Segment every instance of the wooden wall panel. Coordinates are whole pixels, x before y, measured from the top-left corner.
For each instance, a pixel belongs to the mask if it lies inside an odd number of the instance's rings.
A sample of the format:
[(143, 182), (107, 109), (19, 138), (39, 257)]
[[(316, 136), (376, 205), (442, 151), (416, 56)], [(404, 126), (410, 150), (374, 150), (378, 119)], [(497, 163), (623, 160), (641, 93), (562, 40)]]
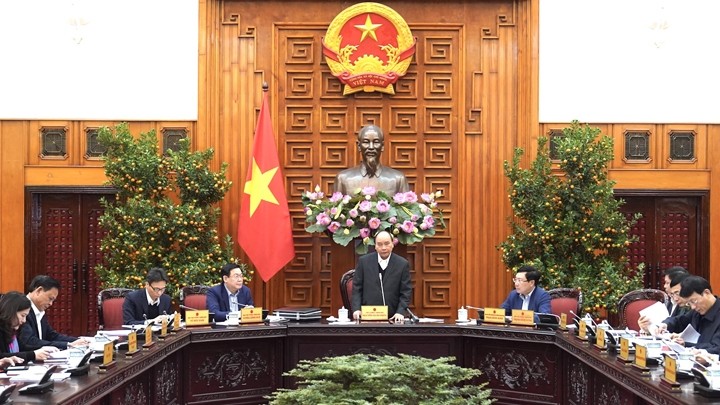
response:
[[(201, 33), (200, 62), (201, 100), (198, 124), (200, 147), (215, 146), (221, 151), (218, 159), (231, 162), (230, 179), (238, 186), (222, 204), (221, 233), (236, 233), (240, 186), (243, 182), (260, 98), (260, 82), (269, 81), (273, 117), (293, 220), (297, 257), (285, 270), (265, 285), (257, 280), (251, 283), (257, 300), (266, 306), (309, 305), (329, 308), (329, 240), (305, 233), (300, 194), (318, 184), (325, 191), (331, 190), (336, 172), (359, 163), (353, 140), (358, 129), (368, 122), (377, 122), (385, 129), (388, 140), (383, 160), (406, 173), (413, 188), (423, 192), (440, 187), (447, 195), (441, 202), (449, 228), (425, 243), (407, 250), (415, 266), (415, 306), (425, 315), (451, 317), (460, 304), (498, 304), (511, 287), (495, 247), (506, 235), (508, 208), (502, 163), (519, 143), (529, 144), (530, 131), (517, 131), (537, 126), (529, 120), (536, 115), (536, 104), (531, 95), (538, 91), (530, 79), (537, 75), (535, 67), (537, 6), (532, 2), (519, 1), (443, 4), (397, 1), (386, 3), (406, 19), (418, 40), (418, 53), (407, 75), (397, 83), (395, 97), (376, 93), (342, 96), (342, 85), (332, 76), (322, 58), (320, 41), (330, 21), (348, 5), (341, 2), (200, 2)], [(531, 113), (519, 117), (518, 104)]]

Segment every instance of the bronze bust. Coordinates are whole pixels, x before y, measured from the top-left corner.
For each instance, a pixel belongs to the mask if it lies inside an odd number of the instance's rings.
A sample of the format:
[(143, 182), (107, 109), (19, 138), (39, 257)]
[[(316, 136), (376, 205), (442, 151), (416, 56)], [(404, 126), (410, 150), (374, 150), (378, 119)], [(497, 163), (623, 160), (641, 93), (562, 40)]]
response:
[(367, 125), (360, 130), (356, 141), (358, 150), (362, 156), (362, 163), (358, 166), (341, 171), (336, 177), (334, 185), (336, 191), (351, 195), (356, 193), (364, 187), (371, 186), (377, 190), (387, 193), (390, 197), (399, 192), (409, 191), (409, 185), (403, 173), (388, 166), (383, 166), (380, 162), (380, 157), (384, 149), (384, 134), (378, 126), (372, 125)]

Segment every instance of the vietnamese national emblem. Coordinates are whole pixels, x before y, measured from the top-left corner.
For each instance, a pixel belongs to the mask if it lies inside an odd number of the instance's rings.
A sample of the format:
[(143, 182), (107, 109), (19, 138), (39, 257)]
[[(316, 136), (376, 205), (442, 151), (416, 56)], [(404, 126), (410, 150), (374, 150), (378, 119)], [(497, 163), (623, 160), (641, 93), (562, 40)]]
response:
[(369, 92), (376, 91), (395, 95), (393, 84), (401, 77), (405, 75), (415, 52), (415, 40), (407, 24), (401, 16), (392, 9), (382, 4), (365, 2), (354, 5), (344, 10), (333, 19), (323, 40), (323, 52), (332, 73), (345, 85), (343, 93), (345, 95), (362, 91)]

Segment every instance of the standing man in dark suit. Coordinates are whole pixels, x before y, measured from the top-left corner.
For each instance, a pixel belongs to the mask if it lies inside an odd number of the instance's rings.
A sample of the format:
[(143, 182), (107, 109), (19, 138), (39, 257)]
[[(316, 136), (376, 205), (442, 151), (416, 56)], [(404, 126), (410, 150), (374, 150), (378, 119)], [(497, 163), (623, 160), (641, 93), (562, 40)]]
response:
[(145, 288), (130, 292), (126, 297), (123, 306), (123, 323), (127, 325), (133, 325), (144, 324), (146, 320), (158, 322), (161, 321), (161, 316), (165, 316), (169, 313), (171, 300), (165, 293), (169, 279), (164, 269), (160, 268), (151, 268), (146, 277)]
[(236, 263), (228, 263), (221, 268), (221, 275), (223, 282), (209, 289), (206, 296), (206, 305), (209, 312), (214, 313), (215, 322), (221, 322), (227, 320), (228, 313), (238, 311), (244, 307), (251, 307), (255, 305), (249, 288), (244, 283), (244, 277), (240, 266)]
[(525, 265), (518, 269), (513, 280), (515, 286), (501, 306), (505, 309), (507, 315), (511, 315), (513, 309), (531, 310), (537, 313), (551, 313), (551, 297), (546, 291), (538, 286), (541, 275), (534, 267)]
[(85, 346), (90, 343), (82, 339), (62, 334), (54, 330), (49, 323), (45, 313), (47, 309), (51, 307), (59, 295), (60, 285), (59, 281), (47, 275), (38, 275), (31, 282), (29, 288), (31, 292), (26, 295), (31, 302), (31, 309), (26, 319), (26, 323), (20, 330), (20, 337), (19, 342), (22, 350), (35, 350), (43, 347), (52, 346), (62, 350), (76, 346)]
[(354, 308), (353, 319), (360, 319), (361, 314), (360, 307), (364, 305), (387, 305), (390, 320), (394, 322), (403, 322), (404, 314), (409, 305), (412, 291), (409, 264), (407, 260), (391, 252), (394, 247), (393, 239), (390, 233), (386, 231), (380, 231), (375, 238), (375, 246), (376, 252), (367, 254), (360, 258), (353, 277), (352, 308)]

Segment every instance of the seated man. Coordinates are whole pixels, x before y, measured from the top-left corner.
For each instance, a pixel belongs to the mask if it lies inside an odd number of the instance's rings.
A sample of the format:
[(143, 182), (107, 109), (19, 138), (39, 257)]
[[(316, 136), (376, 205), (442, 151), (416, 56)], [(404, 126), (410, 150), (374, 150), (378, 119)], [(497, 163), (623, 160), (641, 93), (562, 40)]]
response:
[(161, 316), (165, 316), (169, 313), (171, 300), (169, 296), (164, 294), (166, 290), (169, 279), (164, 269), (160, 268), (151, 268), (146, 277), (145, 288), (130, 292), (125, 298), (123, 306), (123, 323), (127, 325), (136, 325), (143, 324), (147, 321), (161, 322)]
[(214, 314), (215, 321), (220, 322), (227, 320), (228, 313), (238, 311), (244, 307), (252, 307), (254, 304), (250, 289), (244, 283), (244, 277), (241, 269), (239, 265), (235, 263), (228, 263), (221, 268), (221, 274), (223, 282), (209, 289), (206, 296), (206, 305), (208, 310)]
[[(689, 311), (686, 300), (680, 297), (681, 284), (683, 280), (690, 276), (686, 273), (679, 272), (674, 275), (668, 284), (668, 294), (674, 306), (669, 311), (669, 315), (668, 319), (671, 317), (681, 315), (688, 311)], [(641, 316), (638, 320), (638, 324), (641, 329), (654, 335), (657, 332), (655, 327), (651, 323), (650, 319), (645, 316)], [(666, 318), (663, 322), (667, 322)]]
[[(678, 312), (684, 312), (684, 306), (678, 304), (679, 294), (675, 295), (672, 294), (672, 287), (677, 284), (672, 283), (673, 279), (682, 275), (689, 275), (688, 271), (684, 268), (680, 266), (674, 266), (665, 270), (664, 275), (664, 289), (670, 298), (670, 299), (667, 303), (667, 309), (670, 316), (675, 316), (681, 314)], [(676, 283), (678, 284), (683, 280), (681, 279)], [(676, 291), (679, 293), (679, 286)]]
[(506, 309), (506, 315), (511, 315), (513, 309), (531, 310), (537, 313), (551, 313), (551, 297), (546, 291), (538, 286), (539, 280), (541, 276), (539, 271), (532, 266), (524, 265), (518, 269), (513, 280), (515, 287), (500, 307)]
[(51, 327), (45, 314), (46, 310), (53, 305), (58, 296), (60, 288), (60, 283), (55, 279), (46, 275), (38, 275), (30, 283), (30, 293), (27, 294), (27, 298), (31, 300), (31, 309), (26, 319), (26, 323), (20, 330), (20, 337), (19, 342), (22, 350), (35, 350), (45, 346), (52, 346), (62, 350), (66, 349), (70, 346), (85, 346), (89, 344), (87, 341), (59, 333)]
[(681, 282), (680, 297), (684, 299), (689, 303), (691, 310), (681, 315), (671, 317), (659, 325), (659, 330), (666, 330), (673, 333), (672, 339), (681, 344), (686, 344), (679, 335), (689, 324), (701, 335), (693, 348), (706, 350), (710, 353), (720, 354), (720, 302), (713, 294), (709, 282), (700, 276), (689, 276)]
[(396, 254), (391, 254), (394, 247), (392, 235), (386, 231), (381, 231), (376, 235), (375, 244), (376, 252), (363, 255), (359, 260), (353, 278), (352, 308), (356, 309), (353, 313), (353, 319), (361, 319), (361, 305), (387, 305), (389, 318), (393, 322), (403, 322), (405, 313), (410, 303), (412, 288), (410, 276), (409, 263), (406, 259)]

